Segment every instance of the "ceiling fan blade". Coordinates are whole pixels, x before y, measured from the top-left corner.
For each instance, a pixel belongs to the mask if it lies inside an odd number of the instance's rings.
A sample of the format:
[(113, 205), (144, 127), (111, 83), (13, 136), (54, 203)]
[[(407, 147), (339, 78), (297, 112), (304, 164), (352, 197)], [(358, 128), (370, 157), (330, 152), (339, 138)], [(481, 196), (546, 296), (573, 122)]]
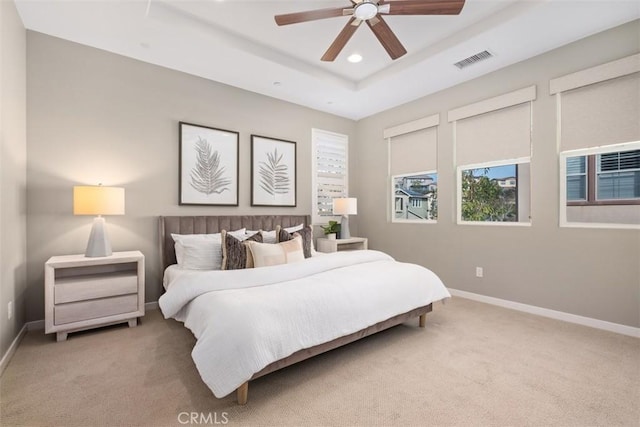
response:
[(335, 60), (338, 55), (352, 36), (358, 27), (351, 24), (356, 20), (352, 17), (342, 30), (328, 49), (322, 57), (321, 60), (330, 62)]
[(348, 16), (353, 15), (355, 9), (353, 8), (349, 8), (351, 9), (343, 9), (343, 16)]
[(381, 13), (385, 13), (389, 15), (456, 15), (460, 13), (465, 3), (465, 0), (397, 0), (395, 1), (391, 0), (389, 1), (380, 1), (380, 6), (387, 5), (387, 3), (390, 7), (388, 12), (378, 11)]
[(407, 52), (381, 15), (375, 15), (379, 21), (374, 25), (367, 21), (367, 24), (389, 55), (394, 60), (406, 54)]
[(276, 22), (279, 26), (292, 24), (328, 18), (343, 16), (343, 12), (344, 8), (330, 8), (326, 9), (321, 9), (317, 10), (293, 13), (287, 14), (277, 15), (274, 17)]

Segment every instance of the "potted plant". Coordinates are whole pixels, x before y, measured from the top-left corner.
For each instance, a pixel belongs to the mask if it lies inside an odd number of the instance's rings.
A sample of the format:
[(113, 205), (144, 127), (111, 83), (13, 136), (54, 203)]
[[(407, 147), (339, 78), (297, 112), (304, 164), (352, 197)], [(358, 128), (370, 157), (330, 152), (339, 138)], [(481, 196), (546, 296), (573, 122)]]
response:
[(329, 221), (327, 226), (320, 226), (323, 230), (326, 237), (331, 240), (336, 239), (337, 235), (340, 231), (340, 224), (336, 221)]

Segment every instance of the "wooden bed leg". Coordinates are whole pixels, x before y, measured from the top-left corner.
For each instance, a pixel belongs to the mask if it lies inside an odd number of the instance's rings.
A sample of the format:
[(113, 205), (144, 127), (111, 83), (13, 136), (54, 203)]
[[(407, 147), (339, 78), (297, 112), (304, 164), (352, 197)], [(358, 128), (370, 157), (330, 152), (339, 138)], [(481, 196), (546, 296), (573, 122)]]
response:
[(248, 396), (248, 381), (244, 383), (237, 389), (237, 396), (238, 404), (243, 405), (247, 404)]
[(426, 313), (419, 316), (419, 327), (421, 328), (425, 328), (426, 324)]

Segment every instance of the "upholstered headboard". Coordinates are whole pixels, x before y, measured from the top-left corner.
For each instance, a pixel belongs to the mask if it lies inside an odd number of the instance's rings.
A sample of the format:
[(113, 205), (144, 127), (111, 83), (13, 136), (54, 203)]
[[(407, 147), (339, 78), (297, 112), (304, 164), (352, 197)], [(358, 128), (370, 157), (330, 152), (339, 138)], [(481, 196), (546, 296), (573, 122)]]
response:
[(174, 241), (170, 234), (209, 234), (218, 233), (222, 230), (234, 230), (244, 228), (248, 230), (274, 230), (278, 224), (283, 227), (292, 227), (300, 224), (309, 225), (311, 221), (310, 215), (258, 215), (254, 216), (159, 216), (160, 252), (163, 272), (170, 265), (176, 263)]

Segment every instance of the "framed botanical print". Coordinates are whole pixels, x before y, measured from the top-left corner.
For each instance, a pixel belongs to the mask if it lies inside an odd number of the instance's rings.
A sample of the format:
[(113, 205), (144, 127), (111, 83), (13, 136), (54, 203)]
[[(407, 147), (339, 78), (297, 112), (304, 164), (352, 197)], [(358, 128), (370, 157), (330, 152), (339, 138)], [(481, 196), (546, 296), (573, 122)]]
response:
[(297, 182), (296, 159), (296, 142), (252, 135), (251, 140), (251, 206), (260, 206), (296, 207), (296, 186)]
[(179, 205), (220, 205), (237, 206), (239, 189), (238, 180), (239, 146), (239, 132), (180, 122), (179, 127), (180, 150), (179, 169)]

